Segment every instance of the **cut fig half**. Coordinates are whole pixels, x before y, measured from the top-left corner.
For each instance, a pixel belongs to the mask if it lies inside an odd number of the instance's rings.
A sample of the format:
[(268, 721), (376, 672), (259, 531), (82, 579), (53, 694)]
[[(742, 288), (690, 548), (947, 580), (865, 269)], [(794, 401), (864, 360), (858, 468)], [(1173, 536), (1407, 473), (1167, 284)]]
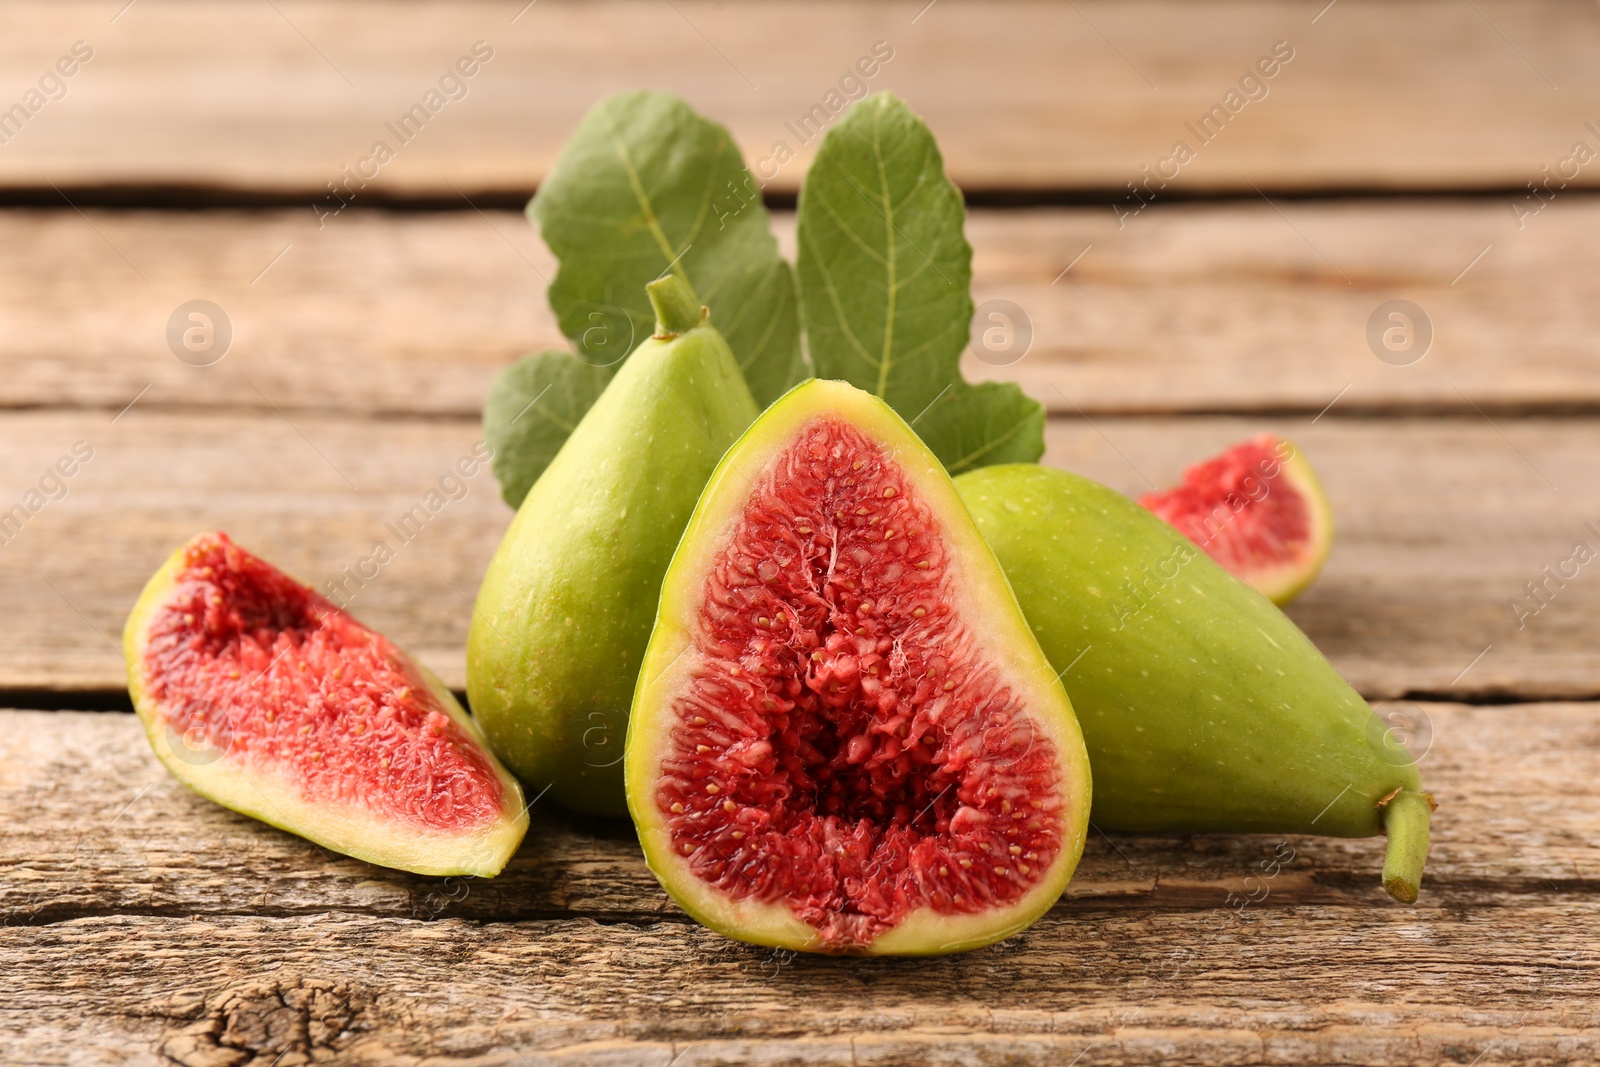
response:
[(811, 952), (909, 955), (954, 952), (995, 942), (1028, 927), (1060, 896), (1082, 852), (1089, 808), (1090, 774), (1081, 734), (1064, 690), (1022, 617), (1012, 590), (937, 459), (885, 403), (844, 383), (813, 380), (781, 397), (732, 447), (712, 476), (671, 562), (632, 708), (625, 761), (628, 800), (651, 868), (676, 902), (703, 924), (747, 942)]
[(1218, 455), (1187, 468), (1181, 485), (1142, 496), (1138, 502), (1180, 531), (1232, 575), (1243, 580), (1280, 607), (1290, 602), (1311, 584), (1329, 557), (1334, 532), (1331, 506), (1311, 465), (1291, 441), (1265, 434), (1233, 446)]
[(219, 532), (198, 536), (177, 550), (148, 581), (123, 632), (130, 694), (157, 757), (183, 784), (217, 803), (358, 859), (427, 875), (495, 875), (517, 849), (529, 822), (520, 786), (491, 754), (475, 724), (443, 684), (388, 640)]

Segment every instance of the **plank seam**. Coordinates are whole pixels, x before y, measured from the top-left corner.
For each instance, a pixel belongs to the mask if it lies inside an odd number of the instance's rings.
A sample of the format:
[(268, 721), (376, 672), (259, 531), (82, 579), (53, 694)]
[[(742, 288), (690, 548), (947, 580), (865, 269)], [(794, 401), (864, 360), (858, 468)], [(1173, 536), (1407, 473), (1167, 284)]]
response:
[[(1481, 422), (1484, 414), (1500, 418), (1548, 421), (1589, 422), (1600, 418), (1600, 400), (1499, 400), (1483, 398), (1474, 402), (1397, 400), (1393, 402), (1343, 403), (1328, 411), (1314, 404), (1204, 405), (1185, 407), (1150, 405), (1095, 405), (1092, 400), (1078, 404), (1078, 412), (1047, 408), (1047, 418), (1059, 424), (1080, 420), (1083, 414), (1107, 418), (1241, 418), (1286, 419), (1320, 415), (1329, 422), (1357, 423), (1425, 419), (1441, 421)], [(431, 424), (481, 424), (480, 409), (434, 411), (381, 408), (360, 409), (286, 402), (279, 409), (307, 415), (373, 423), (412, 422)], [(202, 417), (272, 413), (273, 407), (239, 403), (201, 404), (143, 401), (139, 410), (148, 413)], [(117, 412), (128, 406), (123, 402), (36, 403), (0, 401), (0, 414), (45, 414), (91, 412)]]
[[(85, 712), (115, 714), (133, 714), (133, 707), (125, 689), (52, 689), (46, 688), (0, 689), (0, 714), (7, 712)], [(1547, 703), (1600, 704), (1600, 690), (1568, 692), (1510, 692), (1490, 689), (1465, 691), (1415, 689), (1402, 691), (1397, 695), (1367, 692), (1360, 694), (1368, 701), (1402, 701), (1479, 706), (1512, 706)], [(465, 691), (456, 691), (457, 700), (466, 705)]]
[[(19, 185), (0, 188), (0, 208), (41, 208), (67, 210), (64, 196), (78, 207), (109, 210), (199, 212), (304, 207), (326, 196), (324, 188), (269, 188), (210, 184), (163, 183), (109, 183), (53, 186)], [(1162, 204), (1259, 204), (1262, 192), (1276, 200), (1309, 203), (1384, 200), (1411, 201), (1476, 201), (1526, 197), (1527, 187), (1491, 184), (1455, 186), (1345, 185), (1218, 186), (1162, 190)], [(344, 209), (352, 214), (421, 213), (453, 213), (477, 210), (522, 211), (538, 186), (517, 188), (487, 186), (425, 193), (390, 193), (375, 189), (362, 191), (363, 203)], [(1047, 207), (1108, 208), (1127, 199), (1126, 187), (1072, 186), (969, 186), (961, 189), (967, 207), (1001, 211)], [(794, 210), (797, 192), (775, 188), (762, 194), (763, 205), (774, 211)], [(1561, 191), (1564, 198), (1579, 199), (1600, 196), (1600, 187), (1573, 183)]]
[[(542, 923), (589, 923), (604, 927), (699, 926), (689, 915), (679, 912), (536, 911), (502, 916), (440, 914), (429, 918), (344, 907), (198, 911), (191, 905), (39, 909), (29, 913), (0, 913), (0, 928), (45, 929), (81, 921), (101, 919), (146, 918), (194, 921), (254, 919), (285, 920), (315, 917), (427, 925), (448, 922), (467, 923), (483, 928)], [(1542, 879), (1536, 878), (1432, 880), (1432, 891), (1461, 890), (1481, 892), (1487, 899), (1473, 901), (1474, 910), (1514, 911), (1550, 907), (1555, 896), (1567, 898), (1558, 903), (1581, 904), (1600, 900), (1600, 881), (1581, 878)], [(1060, 899), (1045, 915), (1057, 919), (1139, 915), (1177, 917), (1232, 910), (1222, 901), (1227, 888), (1219, 883), (1214, 893), (1197, 892), (1192, 900), (1154, 901), (1149, 893)], [(1352, 910), (1367, 913), (1379, 908), (1401, 908), (1378, 893), (1367, 894), (1369, 882), (1353, 878), (1318, 884), (1329, 889), (1360, 889), (1363, 899), (1262, 901), (1251, 909), (1260, 912)], [(1459, 912), (1459, 902), (1409, 905), (1408, 915)]]

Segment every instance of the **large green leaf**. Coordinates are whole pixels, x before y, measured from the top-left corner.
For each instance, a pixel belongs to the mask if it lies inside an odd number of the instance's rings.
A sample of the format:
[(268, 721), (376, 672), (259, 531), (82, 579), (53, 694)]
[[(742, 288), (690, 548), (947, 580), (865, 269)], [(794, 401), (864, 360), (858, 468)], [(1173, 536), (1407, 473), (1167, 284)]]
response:
[(829, 130), (806, 177), (798, 207), (798, 272), (807, 345), (817, 376), (842, 379), (882, 397), (915, 427), (921, 437), (952, 471), (994, 463), (1037, 459), (1043, 450), (1043, 409), (1012, 384), (969, 385), (960, 376), (959, 359), (967, 344), (973, 308), (970, 296), (971, 250), (963, 235), (965, 212), (961, 193), (944, 174), (942, 159), (930, 131), (896, 96), (880, 92), (856, 104)]
[(571, 340), (576, 354), (548, 351), (522, 360), (497, 377), (485, 409), (485, 438), (495, 450), (495, 471), (507, 502), (516, 507), (625, 357), (654, 331), (654, 319), (644, 285), (671, 270), (686, 278), (712, 312), (712, 321), (727, 340), (757, 401), (765, 405), (805, 375), (799, 336), (798, 301), (792, 268), (779, 254), (758, 189), (725, 128), (701, 117), (671, 93), (619, 92), (596, 105), (584, 119), (527, 209), (560, 263), (548, 295), (563, 333)]
[(493, 451), (493, 467), (505, 501), (515, 509), (614, 374), (614, 368), (594, 366), (563, 350), (547, 350), (524, 358), (499, 372), (491, 388), (484, 412), (484, 440)]
[(780, 256), (759, 191), (727, 129), (698, 115), (676, 95), (636, 90), (617, 94), (598, 103), (583, 120), (527, 209), (561, 264), (548, 292), (563, 333), (573, 340), (581, 359), (608, 366), (620, 360), (619, 337), (628, 350), (650, 336), (655, 322), (643, 286), (671, 269), (685, 278), (712, 312), (712, 322), (728, 342), (758, 403), (767, 404), (804, 376), (793, 270)]
[(1023, 394), (1014, 384), (993, 382), (975, 384), (957, 383), (919, 415), (908, 416), (919, 435), (932, 447), (952, 476), (978, 467), (1001, 463), (1036, 463), (1043, 453), (1045, 414), (1042, 405)]

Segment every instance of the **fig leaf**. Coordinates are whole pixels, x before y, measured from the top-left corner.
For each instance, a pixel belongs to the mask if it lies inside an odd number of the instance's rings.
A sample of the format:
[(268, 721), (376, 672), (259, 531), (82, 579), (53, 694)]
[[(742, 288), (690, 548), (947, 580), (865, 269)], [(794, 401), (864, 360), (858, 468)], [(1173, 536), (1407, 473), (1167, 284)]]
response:
[(807, 375), (801, 351), (798, 300), (793, 269), (780, 255), (758, 187), (725, 128), (698, 115), (678, 97), (665, 92), (635, 91), (608, 96), (589, 111), (527, 209), (560, 264), (547, 296), (577, 355), (551, 350), (526, 358), (498, 375), (486, 405), (483, 433), (495, 452), (494, 469), (506, 501), (516, 508), (628, 354), (652, 335), (655, 319), (644, 286), (671, 271), (686, 279), (712, 311), (714, 325), (727, 341), (756, 400), (764, 406)]
[(615, 368), (591, 365), (566, 350), (549, 349), (526, 357), (500, 371), (491, 387), (484, 413), (484, 439), (492, 450), (494, 472), (501, 485), (502, 498), (515, 510), (611, 378)]
[(655, 320), (644, 286), (669, 271), (685, 278), (712, 312), (712, 323), (730, 346), (758, 404), (766, 405), (804, 377), (793, 269), (781, 258), (758, 187), (726, 128), (697, 114), (677, 96), (653, 90), (617, 93), (595, 105), (580, 124), (527, 209), (560, 264), (548, 294), (561, 328), (586, 362), (610, 365), (620, 362), (619, 342), (629, 351), (651, 336)]
[(1014, 384), (993, 382), (975, 384), (957, 381), (917, 417), (913, 427), (939, 457), (952, 476), (987, 465), (1003, 463), (1036, 463), (1043, 454), (1045, 414), (1042, 405), (1023, 394)]
[(798, 271), (803, 319), (809, 351), (818, 377), (841, 379), (881, 397), (914, 426), (926, 444), (952, 472), (994, 463), (1036, 460), (1043, 451), (1043, 409), (1013, 384), (968, 385), (961, 377), (958, 361), (968, 342), (973, 306), (970, 296), (971, 249), (963, 234), (965, 211), (960, 191), (946, 176), (936, 142), (925, 124), (896, 96), (880, 92), (852, 106), (828, 131), (807, 174), (798, 205)]

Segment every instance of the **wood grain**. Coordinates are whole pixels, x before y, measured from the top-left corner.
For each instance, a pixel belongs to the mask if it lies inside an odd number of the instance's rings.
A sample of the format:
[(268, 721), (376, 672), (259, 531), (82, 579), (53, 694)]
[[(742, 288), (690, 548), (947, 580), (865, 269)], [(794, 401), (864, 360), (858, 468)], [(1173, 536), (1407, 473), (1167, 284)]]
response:
[[(384, 540), (396, 557), (348, 598), (351, 609), (461, 688), (471, 599), (510, 516), (487, 470), (463, 481), (421, 533), (404, 542), (388, 526), (424, 499), (473, 447), (477, 427), (461, 422), (270, 413), (194, 414), (148, 411), (137, 405), (114, 421), (105, 411), (0, 413), (0, 477), (6, 510), (80, 439), (96, 450), (58, 501), (46, 504), (0, 551), (0, 602), (28, 608), (0, 616), (0, 689), (116, 690), (125, 684), (119, 629), (145, 579), (176, 546), (200, 530), (219, 528), (319, 589), (343, 577)], [(1451, 418), (1337, 419), (1298, 417), (1053, 420), (1046, 460), (1135, 494), (1176, 481), (1185, 465), (1264, 429), (1292, 436), (1322, 474), (1340, 527), (1333, 556), (1321, 579), (1289, 612), (1355, 686), (1371, 695), (1567, 697), (1600, 694), (1592, 632), (1600, 612), (1600, 585), (1586, 568), (1547, 597), (1549, 605), (1521, 618), (1509, 603), (1570, 555), (1576, 540), (1600, 549), (1600, 477), (1600, 428), (1587, 420)]]
[[(224, 809), (186, 790), (154, 760), (135, 716), (116, 713), (0, 711), (0, 874), (0, 924), (41, 925), (100, 915), (293, 917), (329, 913), (428, 920), (525, 921), (586, 916), (601, 922), (686, 921), (646, 869), (630, 823), (574, 816), (545, 801), (533, 804), (528, 839), (506, 870), (494, 879), (424, 878), (351, 860)], [(1591, 704), (1495, 706), (1379, 704), (1380, 715), (1403, 714), (1418, 725), (1409, 735), (1425, 781), (1440, 803), (1421, 908), (1424, 913), (1591, 903), (1600, 879), (1595, 842), (1600, 832), (1600, 720)], [(1223, 834), (1136, 835), (1095, 833), (1057, 914), (1124, 908), (1231, 912), (1245, 896), (1251, 911), (1335, 905), (1381, 910), (1390, 906), (1379, 885), (1382, 840)], [(1271, 878), (1262, 873), (1291, 851), (1293, 859)]]
[(1595, 904), (1437, 913), (1312, 906), (1231, 919), (1208, 912), (1051, 914), (1011, 942), (956, 958), (870, 962), (775, 956), (680, 922), (601, 924), (585, 919), (483, 924), (330, 916), (306, 918), (110, 916), (0, 931), (10, 982), (0, 1035), (15, 1063), (204, 1064), (326, 1061), (369, 1064), (1019, 1064), (1107, 1063), (1252, 1064), (1471, 1062), (1476, 1056), (1530, 1063), (1584, 1062), (1600, 1039), (1595, 997)]
[[(1600, 549), (1600, 301), (1593, 163), (1537, 213), (1524, 185), (1600, 134), (1600, 16), (1577, 2), (1174, 0), (830, 3), (607, 0), (368, 0), (364, 3), (30, 0), (7, 9), (0, 67), (13, 73), (1, 112), (79, 39), (95, 57), (0, 150), (0, 202), (50, 207), (0, 210), (0, 516), (33, 509), (0, 543), (0, 691), (44, 710), (0, 709), (0, 1059), (7, 1063), (289, 1067), (298, 1063), (571, 1064), (1563, 1063), (1593, 1060), (1600, 1045), (1598, 580), (1547, 577), (1581, 542)], [(1025, 935), (958, 958), (892, 962), (798, 958), (736, 944), (687, 920), (645, 868), (630, 824), (581, 818), (537, 802), (525, 846), (497, 880), (425, 879), (343, 858), (196, 797), (157, 766), (132, 715), (58, 710), (118, 699), (121, 620), (157, 562), (194, 531), (218, 527), (315, 585), (339, 580), (383, 539), (396, 558), (356, 590), (350, 607), (459, 686), (472, 595), (509, 517), (488, 470), (449, 480), (471, 449), (491, 376), (522, 352), (560, 342), (543, 296), (555, 263), (518, 212), (500, 210), (537, 186), (586, 107), (619, 87), (668, 87), (729, 126), (754, 165), (781, 139), (798, 149), (767, 190), (792, 195), (814, 148), (788, 130), (878, 40), (895, 51), (870, 85), (900, 93), (935, 129), (951, 175), (971, 193), (1082, 206), (972, 211), (977, 337), (1007, 311), (1034, 334), (1021, 360), (965, 359), (968, 376), (1018, 381), (1052, 410), (1047, 460), (1133, 493), (1173, 481), (1188, 462), (1264, 429), (1294, 437), (1322, 474), (1340, 525), (1333, 561), (1291, 614), (1355, 685), (1414, 727), (1410, 742), (1441, 805), (1420, 905), (1394, 906), (1377, 885), (1383, 841), (1259, 835), (1093, 835), (1068, 894)], [(314, 203), (478, 39), (495, 56), (344, 211), (318, 225)], [(1141, 211), (1126, 191), (1278, 39), (1293, 43), (1295, 59)], [(220, 363), (192, 366), (166, 340), (173, 310), (195, 298), (221, 305), (234, 336)], [(1393, 366), (1369, 347), (1369, 317), (1394, 298), (1419, 304), (1435, 335), (1425, 358)], [(277, 205), (271, 211), (98, 211), (87, 204), (217, 202)], [(415, 537), (390, 526), (436, 489), (449, 497)], [(394, 198), (453, 211), (371, 211)], [(793, 256), (793, 216), (778, 213), (779, 240)], [(47, 474), (82, 441), (71, 477)], [(1370, 199), (1384, 190), (1472, 195)]]
[(1423, 772), (1442, 800), (1423, 901), (1412, 909), (1386, 903), (1375, 883), (1380, 842), (1288, 838), (1296, 854), (1256, 902), (1235, 909), (1228, 894), (1250, 892), (1280, 838), (1213, 835), (1095, 837), (1065, 900), (1025, 935), (963, 957), (891, 963), (798, 958), (735, 944), (687, 922), (653, 883), (625, 827), (582, 822), (539, 807), (528, 841), (508, 872), (492, 882), (420, 879), (336, 857), (189, 795), (157, 767), (130, 715), (7, 711), (0, 739), (0, 955), (10, 979), (0, 1029), (9, 1062), (266, 1063), (279, 1055), (369, 1063), (798, 1063), (1062, 1063), (1089, 1049), (1093, 1062), (1276, 1063), (1574, 1060), (1597, 1041), (1595, 827), (1600, 740), (1592, 705), (1525, 705), (1512, 709), (1434, 704)]
[[(957, 182), (971, 188), (1124, 190), (1183, 140), (1199, 150), (1171, 191), (1313, 188), (1516, 188), (1555, 166), (1600, 112), (1600, 72), (1589, 59), (1600, 40), (1600, 24), (1588, 6), (1554, 0), (1521, 4), (1345, 0), (1328, 12), (1317, 3), (1083, 0), (1075, 9), (1016, 0), (998, 5), (955, 0), (857, 4), (675, 2), (415, 2), (230, 4), (145, 1), (123, 12), (121, 0), (16, 4), (0, 52), (17, 97), (77, 40), (89, 41), (96, 55), (4, 148), (3, 184), (14, 186), (195, 185), (305, 196), (306, 208), (381, 138), (399, 150), (367, 193), (441, 198), (534, 188), (585, 109), (606, 92), (645, 85), (674, 90), (730, 127), (754, 164), (782, 140), (801, 155), (777, 171), (773, 188), (794, 189), (813, 148), (785, 128), (816, 105), (881, 40), (894, 56), (866, 86), (898, 92), (931, 123)], [(384, 130), (480, 39), (495, 50), (462, 99), (447, 103), (409, 145)], [(1208, 145), (1187, 131), (1281, 40), (1295, 55)], [(1576, 180), (1592, 187), (1597, 175), (1586, 167)]]
[[(1503, 200), (1153, 206), (1120, 230), (1109, 209), (976, 210), (969, 221), (979, 313), (965, 367), (969, 377), (1013, 379), (1057, 412), (1321, 411), (1337, 398), (1338, 410), (1503, 411), (1600, 407), (1600, 261), (1589, 235), (1600, 226), (1600, 202), (1575, 196), (1554, 202), (1520, 231)], [(477, 417), (494, 373), (525, 351), (563, 343), (543, 295), (555, 263), (520, 213), (349, 214), (320, 231), (300, 213), (161, 213), (0, 211), (0, 406), (96, 406), (115, 413), (142, 392), (145, 407), (235, 407)], [(165, 334), (174, 309), (195, 298), (217, 303), (232, 323), (232, 346), (215, 365), (194, 366), (175, 357)], [(1432, 326), (1432, 349), (1410, 366), (1382, 362), (1368, 345), (1367, 323), (1381, 303), (1401, 297), (1420, 305)], [(1018, 361), (994, 366), (980, 359), (982, 334), (996, 327), (994, 302), (1032, 330), (1032, 347)], [(776, 229), (793, 255), (793, 215), (780, 214)], [(73, 263), (72, 271), (39, 269), (57, 259)]]

